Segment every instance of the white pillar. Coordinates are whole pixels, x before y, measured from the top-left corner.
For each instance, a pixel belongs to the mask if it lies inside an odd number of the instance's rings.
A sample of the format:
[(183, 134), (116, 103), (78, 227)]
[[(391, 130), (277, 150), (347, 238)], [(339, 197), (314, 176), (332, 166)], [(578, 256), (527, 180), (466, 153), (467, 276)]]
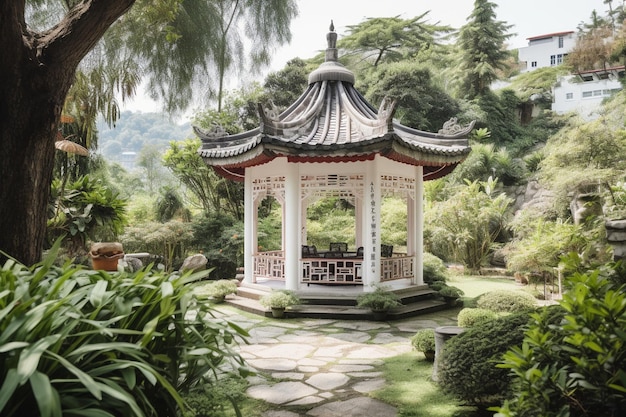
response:
[(416, 191), (411, 195), (407, 195), (406, 201), (407, 217), (407, 254), (415, 256), (416, 241), (415, 243), (416, 229), (416, 212), (415, 214), (416, 206), (415, 200), (416, 198)]
[(257, 229), (256, 224), (257, 218), (253, 193), (253, 183), (251, 174), (248, 171), (245, 176), (244, 185), (244, 281), (249, 283), (256, 282), (256, 278), (254, 275), (254, 255), (256, 252), (257, 241), (256, 230)]
[(283, 224), (284, 236), (284, 244), (283, 249), (285, 257), (285, 271), (286, 289), (291, 290), (299, 290), (300, 272), (299, 263), (301, 242), (300, 241), (301, 232), (300, 227), (300, 216), (301, 212), (300, 205), (300, 178), (298, 164), (287, 164), (285, 179), (285, 196)]
[(380, 239), (380, 216), (381, 194), (381, 184), (379, 168), (379, 158), (377, 155), (374, 160), (370, 163), (365, 176), (363, 199), (363, 222), (364, 240), (363, 279), (364, 291), (373, 291), (373, 285), (380, 283), (381, 272)]
[(363, 227), (364, 223), (362, 219), (363, 219), (363, 199), (355, 196), (355, 244), (356, 248), (363, 246)]
[(300, 231), (301, 229), (300, 239), (301, 245), (308, 244), (307, 227), (306, 228), (307, 222), (307, 213), (308, 203), (309, 199), (302, 199), (300, 206)]
[(424, 251), (424, 191), (423, 168), (421, 165), (416, 168), (415, 181), (415, 239), (414, 237), (415, 250), (414, 273), (413, 284), (422, 285), (424, 284), (423, 273)]

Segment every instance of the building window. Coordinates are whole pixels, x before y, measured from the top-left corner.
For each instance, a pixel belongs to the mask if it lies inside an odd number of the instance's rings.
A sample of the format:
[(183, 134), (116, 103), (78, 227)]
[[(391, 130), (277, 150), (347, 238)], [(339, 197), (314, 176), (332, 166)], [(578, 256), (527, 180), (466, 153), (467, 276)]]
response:
[(562, 54), (558, 54), (557, 57), (557, 65), (559, 65), (563, 63), (563, 56)]
[(532, 61), (531, 63), (531, 67), (534, 68), (538, 67), (537, 66), (537, 61)]
[(563, 36), (559, 36), (558, 41), (558, 48), (563, 48), (564, 46), (564, 40)]
[(573, 93), (566, 93), (566, 100), (573, 100), (574, 96)]
[(582, 93), (582, 97), (585, 98), (589, 98), (593, 96), (593, 92), (591, 91), (586, 91)]
[(551, 55), (550, 60), (550, 64), (551, 66), (555, 66), (556, 64), (556, 57), (555, 55)]
[(601, 96), (602, 96), (602, 90), (595, 90), (593, 91), (593, 95), (594, 97)]
[(594, 80), (593, 75), (581, 75), (582, 80), (585, 82), (593, 81)]

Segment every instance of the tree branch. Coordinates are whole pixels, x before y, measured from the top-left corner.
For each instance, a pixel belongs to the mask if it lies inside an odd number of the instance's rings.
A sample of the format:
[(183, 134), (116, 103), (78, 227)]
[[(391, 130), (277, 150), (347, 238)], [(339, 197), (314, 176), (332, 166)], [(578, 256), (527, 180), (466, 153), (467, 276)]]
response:
[(108, 29), (118, 18), (126, 13), (135, 2), (135, 0), (83, 0), (72, 8), (60, 22), (50, 29), (31, 38), (32, 48), (36, 50), (36, 56), (40, 63), (49, 66), (58, 65), (65, 66), (69, 64), (75, 67), (97, 43)]

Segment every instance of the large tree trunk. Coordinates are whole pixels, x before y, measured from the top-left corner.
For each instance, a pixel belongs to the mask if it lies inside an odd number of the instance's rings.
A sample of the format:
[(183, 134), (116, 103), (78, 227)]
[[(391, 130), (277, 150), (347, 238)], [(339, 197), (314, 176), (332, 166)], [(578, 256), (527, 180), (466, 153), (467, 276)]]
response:
[(112, 23), (132, 6), (135, 0), (85, 0), (72, 9), (60, 23), (43, 33), (35, 33), (28, 30), (24, 19), (24, 0), (13, 0), (0, 3), (0, 49), (3, 55), (0, 66), (0, 250), (26, 264), (30, 265), (40, 260), (46, 230), (47, 208), (54, 161), (54, 144), (65, 97), (74, 77), (77, 66), (84, 56), (90, 51)]
[[(20, 73), (23, 77), (20, 83), (10, 83), (0, 86), (0, 112), (4, 120), (0, 126), (0, 141), (2, 148), (0, 155), (0, 248), (5, 252), (28, 264), (34, 263), (40, 258), (46, 227), (48, 199), (54, 161), (54, 141), (56, 126), (67, 90), (67, 86), (49, 85), (57, 93), (39, 91), (45, 84), (45, 77), (37, 77), (32, 70)], [(71, 79), (71, 73), (69, 77), (65, 76), (67, 85)]]

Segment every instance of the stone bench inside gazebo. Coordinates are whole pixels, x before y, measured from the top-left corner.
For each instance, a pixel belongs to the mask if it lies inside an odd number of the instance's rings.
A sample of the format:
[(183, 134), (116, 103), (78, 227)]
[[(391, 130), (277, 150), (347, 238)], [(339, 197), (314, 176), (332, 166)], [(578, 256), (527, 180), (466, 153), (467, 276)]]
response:
[[(345, 317), (354, 316), (357, 295), (383, 285), (398, 293), (407, 307), (421, 297), (426, 297), (425, 309), (438, 306), (432, 292), (423, 283), (423, 212), (424, 182), (442, 177), (450, 173), (470, 152), (467, 138), (474, 125), (461, 126), (452, 118), (437, 134), (406, 127), (394, 120), (395, 101), (386, 97), (377, 110), (354, 88), (354, 74), (338, 62), (336, 43), (337, 36), (331, 24), (325, 62), (309, 75), (308, 89), (282, 113), (274, 107), (259, 106), (260, 126), (249, 131), (229, 136), (219, 125), (210, 130), (194, 129), (203, 142), (198, 154), (221, 176), (244, 183), (244, 275), (239, 294), (247, 296), (252, 304), (259, 292), (282, 288), (294, 291), (309, 305), (343, 305)], [(354, 206), (354, 236), (338, 250), (316, 248), (316, 255), (312, 254), (307, 232), (307, 209), (314, 202), (327, 197), (341, 198)], [(381, 206), (385, 197), (395, 197), (405, 202), (407, 217), (406, 253), (397, 253), (381, 239)], [(258, 251), (258, 207), (266, 197), (274, 197), (282, 209), (282, 244), (278, 251)], [(315, 318), (319, 314), (311, 310), (308, 315)]]

